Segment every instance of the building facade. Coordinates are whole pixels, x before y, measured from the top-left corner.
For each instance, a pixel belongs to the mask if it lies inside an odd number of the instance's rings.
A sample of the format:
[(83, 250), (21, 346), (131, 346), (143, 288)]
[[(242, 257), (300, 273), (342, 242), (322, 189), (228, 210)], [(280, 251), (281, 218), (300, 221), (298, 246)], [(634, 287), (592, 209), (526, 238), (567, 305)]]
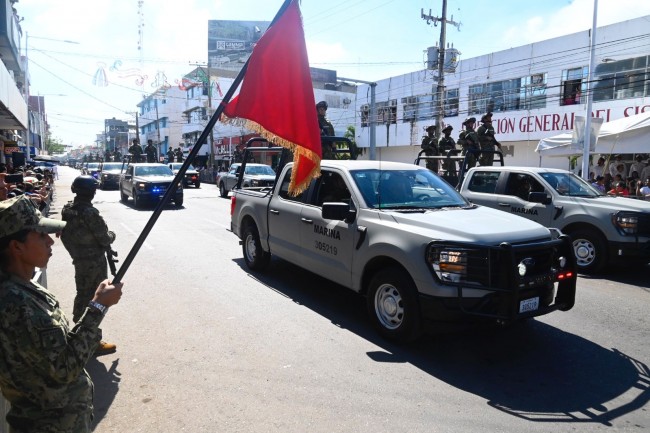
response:
[[(478, 128), (482, 114), (491, 112), (497, 140), (501, 143), (507, 165), (518, 165), (568, 168), (568, 158), (542, 157), (534, 151), (540, 139), (573, 130), (576, 116), (586, 116), (591, 30), (564, 36), (460, 61), (455, 73), (444, 74), (444, 124), (454, 126), (452, 137), (457, 138), (466, 117), (476, 117)], [(591, 84), (592, 114), (606, 122), (650, 110), (650, 35), (648, 23), (650, 16), (598, 28), (596, 34), (594, 80)], [(376, 150), (378, 159), (413, 162), (420, 150), (420, 143), (426, 127), (435, 124), (438, 113), (436, 72), (423, 70), (378, 81), (376, 88)], [(357, 94), (356, 140), (360, 147), (370, 147), (370, 91), (368, 85), (360, 85)]]
[(163, 157), (170, 146), (176, 148), (182, 141), (182, 116), (184, 109), (186, 96), (184, 91), (176, 86), (157, 89), (158, 90), (145, 98), (137, 105), (139, 110), (138, 119), (139, 137), (142, 145), (146, 146), (148, 140), (152, 140), (158, 151), (158, 156)]

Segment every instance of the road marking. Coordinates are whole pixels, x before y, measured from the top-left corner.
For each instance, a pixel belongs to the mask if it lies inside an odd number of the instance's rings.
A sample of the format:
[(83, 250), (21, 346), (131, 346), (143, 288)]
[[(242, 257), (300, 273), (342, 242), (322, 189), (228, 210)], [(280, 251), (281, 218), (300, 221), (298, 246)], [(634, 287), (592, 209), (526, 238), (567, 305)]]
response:
[[(120, 223), (129, 233), (135, 236), (139, 236), (139, 234), (135, 233), (131, 228), (124, 223), (122, 223), (124, 222)], [(149, 244), (145, 241), (144, 240), (143, 244), (145, 247), (151, 250), (152, 250), (155, 248)]]

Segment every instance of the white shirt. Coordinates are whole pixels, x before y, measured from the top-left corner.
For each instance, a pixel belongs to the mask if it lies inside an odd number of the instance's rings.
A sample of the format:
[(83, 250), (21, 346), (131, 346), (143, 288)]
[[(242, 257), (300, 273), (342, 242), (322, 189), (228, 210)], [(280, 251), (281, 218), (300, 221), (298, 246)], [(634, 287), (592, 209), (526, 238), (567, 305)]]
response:
[(648, 186), (642, 186), (639, 191), (643, 197), (647, 200), (650, 200), (650, 187)]
[(605, 166), (604, 164), (602, 165), (596, 165), (591, 167), (590, 172), (590, 173), (594, 173), (594, 178), (596, 178), (598, 176), (604, 176), (605, 172)]
[[(611, 163), (610, 162), (609, 171), (613, 179), (617, 175), (615, 174), (620, 174), (622, 179), (625, 180), (627, 176), (626, 177), (625, 164), (622, 162), (615, 161)], [(619, 171), (617, 167), (619, 164), (623, 165), (623, 169)]]
[(643, 170), (646, 166), (646, 164), (642, 162), (633, 162), (630, 167), (628, 177), (631, 177), (633, 172), (636, 171), (639, 176), (641, 176)]
[(646, 167), (645, 167), (640, 175), (640, 180), (644, 182), (649, 176), (650, 178), (650, 165)]

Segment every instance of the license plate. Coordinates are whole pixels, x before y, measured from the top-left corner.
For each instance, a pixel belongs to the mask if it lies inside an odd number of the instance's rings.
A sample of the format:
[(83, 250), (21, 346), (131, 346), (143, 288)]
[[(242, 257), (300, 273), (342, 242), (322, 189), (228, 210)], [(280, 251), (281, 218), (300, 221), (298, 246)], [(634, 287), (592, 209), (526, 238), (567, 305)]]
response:
[(523, 313), (537, 310), (539, 307), (539, 297), (534, 297), (536, 298), (532, 298), (520, 301), (519, 313)]

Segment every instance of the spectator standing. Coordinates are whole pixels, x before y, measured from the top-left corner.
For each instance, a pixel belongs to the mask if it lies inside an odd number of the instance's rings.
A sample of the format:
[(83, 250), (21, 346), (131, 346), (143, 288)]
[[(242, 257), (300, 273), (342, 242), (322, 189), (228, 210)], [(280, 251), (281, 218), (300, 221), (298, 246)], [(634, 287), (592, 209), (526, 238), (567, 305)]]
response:
[(590, 172), (591, 173), (593, 173), (593, 177), (595, 180), (599, 176), (604, 176), (605, 174), (605, 159), (604, 157), (600, 157), (597, 161), (596, 165), (591, 167)]
[(622, 156), (620, 154), (615, 156), (615, 160), (609, 164), (609, 172), (614, 179), (618, 173), (620, 174), (622, 180), (625, 180), (627, 174), (625, 169), (625, 165), (622, 160)]
[(633, 177), (633, 173), (635, 172), (637, 173), (637, 177), (640, 176), (646, 166), (642, 161), (642, 159), (643, 159), (641, 155), (637, 154), (635, 158), (635, 162), (632, 163), (629, 170), (628, 175), (628, 177)]
[(639, 173), (639, 178), (642, 180), (648, 179), (650, 176), (650, 159), (648, 159), (646, 167), (640, 172)]
[(640, 179), (637, 183), (636, 193), (637, 197), (642, 198), (646, 200), (650, 200), (650, 177), (647, 177), (644, 182), (640, 181)]

